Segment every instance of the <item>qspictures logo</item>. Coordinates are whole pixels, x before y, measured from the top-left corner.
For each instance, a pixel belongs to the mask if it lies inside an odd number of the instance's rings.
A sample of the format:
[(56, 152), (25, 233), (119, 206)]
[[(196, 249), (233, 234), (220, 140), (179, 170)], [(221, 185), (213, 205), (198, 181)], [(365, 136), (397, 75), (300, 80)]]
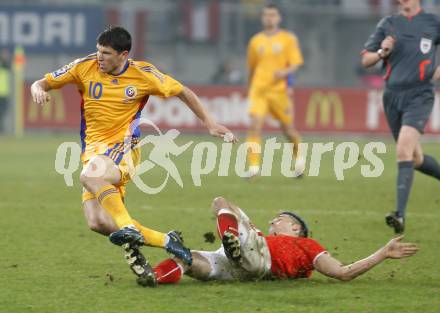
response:
[[(352, 168), (359, 163), (361, 153), (364, 164), (360, 165), (360, 172), (363, 177), (372, 178), (381, 176), (384, 170), (384, 164), (379, 155), (386, 153), (386, 145), (382, 142), (370, 142), (361, 147), (354, 142), (303, 143), (299, 145), (299, 157), (293, 158), (293, 144), (278, 142), (276, 137), (266, 139), (263, 145), (245, 142), (237, 145), (235, 150), (232, 142), (223, 142), (220, 146), (211, 141), (203, 141), (195, 143), (191, 141), (179, 145), (175, 142), (181, 133), (176, 129), (171, 129), (164, 133), (151, 121), (143, 117), (132, 122), (130, 130), (125, 137), (127, 141), (120, 146), (126, 147), (121, 150), (123, 155), (119, 164), (129, 173), (132, 180), (139, 189), (148, 194), (156, 194), (163, 190), (171, 180), (182, 188), (188, 183), (183, 180), (175, 161), (185, 152), (191, 152), (191, 159), (189, 164), (193, 186), (202, 186), (203, 178), (212, 174), (222, 177), (233, 175), (243, 178), (249, 178), (249, 167), (247, 163), (248, 153), (260, 154), (262, 160), (258, 175), (265, 177), (281, 174), (286, 177), (297, 177), (302, 175), (313, 177), (319, 176), (323, 156), (332, 154), (333, 160), (333, 170), (336, 180), (345, 180), (344, 172)], [(55, 170), (63, 176), (67, 186), (73, 186), (73, 175), (79, 170), (80, 164), (81, 148), (76, 142), (64, 142), (57, 149), (55, 161)], [(165, 173), (163, 181), (157, 186), (148, 185), (148, 174), (153, 168), (157, 168)], [(141, 127), (155, 130), (137, 141), (133, 146), (131, 135), (135, 129)], [(133, 157), (132, 151), (148, 144), (151, 148), (146, 158), (138, 162)], [(97, 167), (91, 175), (99, 176), (103, 174), (104, 169), (99, 167), (99, 162)], [(100, 151), (106, 151), (108, 147), (100, 144)], [(281, 160), (276, 158), (275, 153), (281, 153)], [(231, 141), (228, 137), (224, 141)]]

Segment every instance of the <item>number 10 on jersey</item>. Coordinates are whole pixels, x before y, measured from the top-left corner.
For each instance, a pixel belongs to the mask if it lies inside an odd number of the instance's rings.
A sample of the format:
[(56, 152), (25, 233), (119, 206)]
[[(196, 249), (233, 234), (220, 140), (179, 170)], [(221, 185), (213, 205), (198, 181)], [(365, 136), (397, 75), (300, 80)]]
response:
[(90, 98), (99, 99), (102, 95), (103, 87), (101, 83), (97, 82), (90, 81), (89, 86), (89, 91), (88, 93)]

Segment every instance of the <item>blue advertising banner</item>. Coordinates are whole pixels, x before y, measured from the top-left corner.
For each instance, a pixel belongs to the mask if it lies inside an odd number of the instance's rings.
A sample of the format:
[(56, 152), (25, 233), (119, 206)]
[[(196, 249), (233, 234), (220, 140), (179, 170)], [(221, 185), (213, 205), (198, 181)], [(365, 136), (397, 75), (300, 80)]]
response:
[(67, 53), (88, 52), (95, 50), (97, 34), (104, 29), (104, 13), (102, 8), (98, 6), (54, 6), (44, 5), (38, 6), (0, 5), (0, 47), (12, 48), (18, 45), (24, 47), (27, 52), (42, 53), (48, 52), (52, 53), (61, 52)]

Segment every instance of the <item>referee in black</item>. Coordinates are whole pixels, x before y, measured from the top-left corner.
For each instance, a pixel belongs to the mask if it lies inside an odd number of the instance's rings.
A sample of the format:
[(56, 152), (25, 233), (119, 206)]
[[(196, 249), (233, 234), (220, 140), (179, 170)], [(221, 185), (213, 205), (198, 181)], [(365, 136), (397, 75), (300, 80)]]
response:
[(408, 199), (412, 184), (415, 169), (440, 180), (440, 167), (436, 159), (431, 156), (424, 154), (419, 141), (431, 113), (434, 102), (434, 93), (432, 81), (440, 78), (440, 69), (436, 69), (435, 59), (437, 46), (440, 42), (440, 17), (424, 12), (420, 4), (420, 0), (399, 0), (399, 14), (386, 17), (379, 22), (374, 33), (369, 38), (362, 53), (362, 63), (364, 67), (371, 67), (382, 60), (386, 83), (383, 97), (384, 109), (389, 127), (396, 142), (396, 150), (398, 165), (396, 210), (388, 214), (385, 219), (387, 224), (394, 229), (395, 233), (403, 233), (405, 224), (405, 213)]

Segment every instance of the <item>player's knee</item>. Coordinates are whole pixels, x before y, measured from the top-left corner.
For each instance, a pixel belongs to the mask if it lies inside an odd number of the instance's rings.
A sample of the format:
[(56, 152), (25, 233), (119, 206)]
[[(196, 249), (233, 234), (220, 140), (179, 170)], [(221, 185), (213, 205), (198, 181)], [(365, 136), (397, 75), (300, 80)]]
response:
[(180, 262), (181, 266), (182, 264), (186, 270), (185, 274), (189, 275), (189, 276), (199, 280), (209, 280), (212, 270), (211, 264), (208, 259), (196, 251), (192, 251), (193, 261), (191, 268), (176, 259), (176, 262)]
[(96, 194), (102, 186), (107, 185), (108, 185), (108, 182), (101, 178), (94, 177), (87, 174), (89, 173), (83, 171), (80, 175), (80, 181), (83, 186), (85, 189), (93, 194)]
[(82, 185), (85, 187), (86, 183), (87, 185), (88, 179), (89, 178), (85, 172), (81, 172), (79, 179)]
[(216, 215), (217, 215), (217, 212), (222, 208), (224, 208), (228, 206), (228, 202), (227, 201), (224, 197), (220, 196), (217, 197), (213, 199), (211, 207), (213, 213)]
[(88, 176), (86, 172), (82, 172), (80, 175), (80, 179), (79, 177), (81, 183), (89, 192), (93, 192), (93, 181), (92, 177)]
[(400, 161), (408, 161), (413, 160), (414, 156), (414, 151), (413, 151), (409, 149), (404, 145), (402, 144), (403, 145), (398, 145), (396, 151), (397, 160)]

